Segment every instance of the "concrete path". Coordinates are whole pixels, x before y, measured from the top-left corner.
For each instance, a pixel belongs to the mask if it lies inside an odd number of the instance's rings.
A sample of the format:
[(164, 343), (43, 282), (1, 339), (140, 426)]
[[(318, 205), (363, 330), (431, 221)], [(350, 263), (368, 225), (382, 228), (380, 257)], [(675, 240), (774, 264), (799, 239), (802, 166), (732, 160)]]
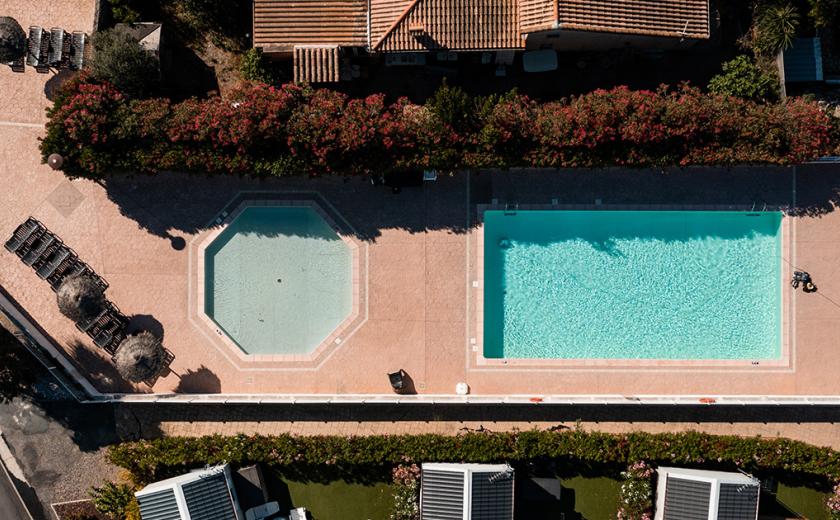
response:
[(10, 475), (4, 466), (0, 466), (2, 470), (2, 475), (0, 475), (0, 518), (9, 519), (19, 519), (26, 520), (32, 518), (14, 484)]
[(627, 405), (623, 406), (475, 405), (328, 405), (192, 405), (158, 404), (154, 405), (119, 405), (116, 412), (119, 434), (127, 439), (180, 435), (184, 436), (248, 434), (353, 435), (436, 433), (450, 435), (466, 430), (512, 431), (517, 430), (582, 427), (587, 430), (620, 433), (635, 431), (670, 432), (694, 430), (723, 435), (759, 435), (765, 437), (785, 437), (840, 450), (840, 407), (769, 407), (649, 406)]

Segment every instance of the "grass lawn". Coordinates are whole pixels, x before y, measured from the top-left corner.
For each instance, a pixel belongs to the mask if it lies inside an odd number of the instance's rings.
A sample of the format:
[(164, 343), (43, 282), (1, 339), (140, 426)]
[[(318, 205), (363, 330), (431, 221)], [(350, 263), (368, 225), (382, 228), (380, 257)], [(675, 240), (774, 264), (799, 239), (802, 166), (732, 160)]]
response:
[(620, 482), (614, 479), (606, 477), (590, 477), (577, 476), (570, 478), (561, 478), (562, 489), (561, 502), (567, 518), (578, 518), (582, 520), (597, 520), (614, 518), (617, 510)]
[(564, 472), (564, 476), (558, 477), (561, 487), (559, 503), (548, 495), (540, 499), (538, 488), (519, 482), (518, 492), (520, 498), (516, 500), (515, 519), (558, 519), (562, 517), (568, 520), (602, 520), (614, 518), (617, 510), (620, 482), (610, 477), (585, 476)]
[(392, 502), (389, 484), (383, 483), (372, 485), (366, 485), (336, 481), (326, 484), (286, 481), (290, 500), (292, 505), (298, 507), (306, 507), (311, 513), (313, 520), (384, 520), (388, 518)]
[(809, 520), (830, 520), (825, 505), (825, 501), (827, 497), (826, 493), (808, 487), (800, 486), (795, 487), (779, 484), (776, 496), (777, 503), (800, 518), (805, 518)]

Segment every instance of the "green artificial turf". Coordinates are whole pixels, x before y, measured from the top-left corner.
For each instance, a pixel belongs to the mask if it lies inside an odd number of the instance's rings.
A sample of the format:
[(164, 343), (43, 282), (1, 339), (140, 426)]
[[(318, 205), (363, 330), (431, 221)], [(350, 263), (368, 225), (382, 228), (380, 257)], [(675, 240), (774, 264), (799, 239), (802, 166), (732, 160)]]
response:
[(797, 486), (796, 487), (779, 484), (776, 495), (776, 499), (777, 503), (798, 517), (810, 520), (830, 520), (825, 506), (825, 502), (827, 497), (826, 493), (814, 489), (809, 487)]
[(577, 476), (570, 478), (561, 478), (562, 489), (561, 502), (566, 519), (599, 520), (614, 518), (617, 510), (620, 482), (614, 479), (606, 477), (590, 477)]
[(366, 485), (335, 481), (327, 484), (286, 481), (291, 502), (294, 507), (304, 507), (311, 512), (313, 520), (387, 520), (392, 504), (391, 492), (389, 484), (383, 483), (372, 485)]

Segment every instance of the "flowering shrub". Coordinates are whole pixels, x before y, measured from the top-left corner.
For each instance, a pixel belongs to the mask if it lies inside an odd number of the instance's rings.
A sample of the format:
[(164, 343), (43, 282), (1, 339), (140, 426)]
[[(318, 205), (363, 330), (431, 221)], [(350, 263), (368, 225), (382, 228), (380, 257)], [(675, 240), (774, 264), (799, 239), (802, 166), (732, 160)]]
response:
[(471, 433), (455, 436), (433, 435), (329, 436), (244, 436), (169, 437), (120, 444), (108, 447), (108, 457), (111, 462), (128, 470), (138, 484), (147, 483), (190, 467), (226, 462), (244, 464), (259, 462), (278, 467), (296, 464), (352, 466), (392, 467), (406, 462), (405, 456), (414, 461), (437, 462), (512, 463), (545, 458), (559, 458), (584, 461), (588, 463), (625, 465), (638, 460), (696, 465), (711, 464), (750, 471), (782, 471), (789, 474), (811, 475), (831, 480), (840, 479), (840, 453), (828, 448), (818, 447), (787, 439), (768, 439), (753, 437), (719, 436), (696, 432), (654, 434), (642, 432), (617, 435), (577, 430), (492, 433)]
[(390, 520), (418, 520), (420, 511), (419, 507), (420, 467), (416, 464), (406, 462), (395, 467), (392, 471), (392, 490), (394, 502), (390, 516)]
[(623, 481), (620, 488), (619, 507), (616, 516), (617, 520), (653, 520), (653, 490), (651, 481), (655, 470), (641, 460), (630, 465), (621, 475)]
[[(112, 170), (183, 170), (203, 173), (264, 175), (341, 173), (363, 174), (426, 168), (455, 169), (462, 167), (566, 167), (704, 165), (749, 163), (794, 164), (832, 153), (840, 143), (840, 123), (814, 103), (795, 98), (783, 104), (762, 104), (719, 94), (710, 95), (689, 86), (653, 91), (632, 91), (625, 87), (603, 90), (557, 102), (539, 103), (515, 93), (447, 104), (443, 111), (438, 100), (426, 107), (401, 99), (389, 105), (382, 94), (356, 100), (326, 89), (316, 90), (289, 85), (276, 88), (262, 84), (244, 84), (224, 98), (193, 99), (174, 104), (158, 99), (131, 101), (111, 86), (83, 80), (71, 82), (50, 111), (46, 137), (41, 144), (43, 159), (56, 152), (63, 155), (68, 174), (100, 177)], [(459, 107), (473, 112), (468, 117), (450, 113)]]
[(827, 499), (826, 504), (831, 520), (840, 520), (840, 481), (834, 487), (832, 492)]
[(108, 84), (94, 84), (80, 81), (70, 81), (66, 91), (59, 96), (54, 107), (48, 111), (47, 134), (42, 142), (42, 150), (58, 151), (81, 169), (80, 174), (95, 176), (101, 176), (111, 167), (117, 163), (119, 155), (115, 153), (117, 122), (122, 116), (126, 101), (120, 92)]

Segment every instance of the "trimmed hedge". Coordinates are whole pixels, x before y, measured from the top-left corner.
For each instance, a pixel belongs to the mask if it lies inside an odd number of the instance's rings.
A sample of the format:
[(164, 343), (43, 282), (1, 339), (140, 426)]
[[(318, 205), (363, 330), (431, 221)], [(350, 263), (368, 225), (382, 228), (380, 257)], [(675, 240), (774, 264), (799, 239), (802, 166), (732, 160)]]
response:
[(590, 463), (625, 465), (640, 461), (698, 466), (735, 467), (747, 470), (780, 471), (818, 476), (830, 481), (840, 478), (840, 452), (786, 439), (766, 439), (755, 437), (719, 436), (696, 432), (656, 434), (640, 432), (619, 435), (575, 430), (560, 431), (532, 431), (512, 433), (469, 433), (456, 436), (433, 435), (409, 435), (342, 437), (336, 436), (210, 436), (193, 438), (173, 437), (126, 443), (109, 447), (108, 458), (112, 463), (128, 470), (137, 483), (143, 484), (196, 466), (226, 462), (238, 465), (258, 462), (281, 467), (298, 465), (351, 467), (356, 466), (394, 466), (408, 462), (518, 462), (548, 458), (568, 458)]
[(389, 105), (382, 94), (356, 100), (326, 89), (315, 90), (289, 84), (276, 88), (261, 84), (243, 84), (225, 98), (217, 97), (173, 103), (167, 99), (130, 100), (109, 84), (98, 84), (83, 76), (68, 83), (50, 111), (41, 150), (44, 161), (52, 152), (63, 155), (67, 174), (100, 178), (114, 171), (152, 172), (174, 170), (215, 174), (246, 174), (260, 176), (295, 174), (366, 174), (427, 168), (445, 169), (522, 166), (527, 167), (676, 166), (754, 163), (793, 164), (833, 153), (840, 140), (840, 122), (812, 102), (794, 98), (782, 104), (762, 104), (724, 95), (708, 94), (689, 86), (653, 91), (632, 91), (623, 86), (555, 102), (539, 103), (517, 93), (472, 99), (456, 89), (446, 87), (425, 106), (402, 99)]

